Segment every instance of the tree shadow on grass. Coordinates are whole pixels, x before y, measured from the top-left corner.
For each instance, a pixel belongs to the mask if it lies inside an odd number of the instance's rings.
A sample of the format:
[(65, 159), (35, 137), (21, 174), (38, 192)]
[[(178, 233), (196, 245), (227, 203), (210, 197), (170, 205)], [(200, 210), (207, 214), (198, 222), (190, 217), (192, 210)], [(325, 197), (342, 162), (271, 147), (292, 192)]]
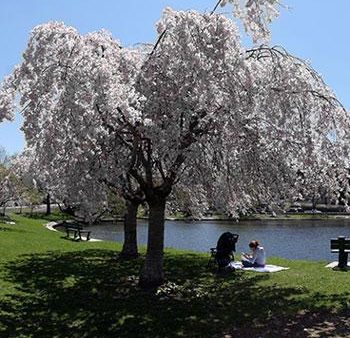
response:
[(12, 231), (13, 232), (15, 230), (7, 227), (0, 226), (0, 232), (11, 232)]
[(10, 232), (23, 233), (27, 232), (25, 230), (14, 228), (11, 227), (11, 225), (9, 226), (0, 226), (0, 232)]
[[(322, 314), (326, 310), (313, 308), (315, 296), (296, 288), (284, 288), (276, 286), (262, 286), (258, 283), (270, 277), (266, 274), (262, 275), (237, 272), (224, 276), (213, 275), (206, 268), (207, 260), (196, 255), (188, 254), (175, 255), (169, 254), (165, 255), (166, 284), (157, 290), (143, 291), (137, 287), (139, 269), (142, 262), (141, 258), (131, 262), (118, 259), (114, 250), (88, 250), (73, 252), (51, 252), (26, 256), (22, 256), (19, 260), (8, 263), (5, 267), (5, 279), (16, 287), (16, 292), (8, 295), (0, 301), (0, 337), (133, 337), (221, 337), (225, 334), (235, 337), (275, 337), (274, 332), (280, 333), (277, 337), (307, 337), (308, 332), (299, 325), (305, 317), (311, 318), (310, 325), (316, 325), (322, 318)], [(302, 293), (303, 297), (296, 297)]]

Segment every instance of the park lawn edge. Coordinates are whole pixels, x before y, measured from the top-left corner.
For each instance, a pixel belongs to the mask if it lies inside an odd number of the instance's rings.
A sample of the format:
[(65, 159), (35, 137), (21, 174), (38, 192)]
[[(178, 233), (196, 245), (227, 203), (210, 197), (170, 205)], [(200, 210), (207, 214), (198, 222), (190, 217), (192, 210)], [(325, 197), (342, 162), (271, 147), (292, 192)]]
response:
[[(0, 224), (0, 301), (8, 305), (8, 299), (31, 297), (44, 285), (40, 293), (44, 298), (52, 292), (51, 284), (68, 291), (74, 286), (77, 280), (84, 284), (93, 280), (90, 293), (111, 292), (106, 298), (119, 299), (118, 309), (123, 313), (137, 312), (146, 313), (153, 318), (149, 309), (150, 304), (163, 310), (163, 303), (169, 304), (169, 314), (161, 314), (170, 317), (195, 312), (195, 318), (208, 316), (207, 310), (221, 308), (232, 311), (231, 307), (240, 302), (240, 311), (235, 310), (233, 321), (234, 325), (244, 325), (245, 318), (250, 315), (252, 306), (257, 308), (267, 319), (284, 315), (282, 320), (298, 314), (319, 311), (340, 312), (349, 307), (350, 295), (348, 289), (350, 273), (325, 268), (327, 262), (321, 261), (290, 260), (277, 257), (268, 257), (268, 263), (290, 268), (276, 273), (233, 272), (223, 275), (218, 275), (206, 267), (210, 253), (201, 253), (185, 250), (166, 248), (164, 256), (165, 282), (153, 295), (141, 292), (137, 284), (139, 271), (145, 256), (145, 246), (140, 248), (140, 258), (127, 262), (118, 260), (118, 254), (122, 247), (121, 243), (105, 241), (93, 242), (77, 242), (65, 239), (63, 233), (49, 230), (43, 226), (50, 221), (59, 219), (57, 215), (48, 219), (40, 218), (29, 218), (17, 215), (11, 215), (16, 224)], [(218, 330), (229, 331), (230, 321), (224, 316), (217, 315), (217, 325), (212, 328), (213, 332)], [(139, 304), (140, 309), (130, 310), (135, 298), (140, 299)], [(86, 270), (76, 262), (78, 258), (91, 267)], [(207, 337), (198, 323), (198, 336)], [(84, 306), (94, 311), (83, 298), (79, 307)], [(57, 264), (58, 268), (52, 271), (50, 264)], [(123, 290), (128, 290), (124, 297), (118, 294)], [(116, 285), (110, 290), (111, 283)], [(102, 262), (105, 269), (100, 269)], [(189, 303), (193, 308), (187, 309)], [(163, 321), (169, 318), (164, 316)]]

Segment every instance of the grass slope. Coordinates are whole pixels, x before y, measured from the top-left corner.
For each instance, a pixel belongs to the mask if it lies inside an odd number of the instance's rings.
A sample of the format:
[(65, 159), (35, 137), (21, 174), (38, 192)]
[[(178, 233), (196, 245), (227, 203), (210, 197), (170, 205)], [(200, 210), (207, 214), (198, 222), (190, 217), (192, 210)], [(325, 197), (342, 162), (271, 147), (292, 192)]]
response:
[(144, 257), (130, 262), (119, 260), (117, 255), (121, 247), (119, 243), (105, 242), (76, 242), (62, 238), (63, 234), (49, 231), (42, 226), (47, 220), (14, 216), (17, 225), (0, 224), (0, 337), (153, 337), (350, 337), (349, 309), (350, 297), (349, 289), (350, 273), (324, 269), (325, 262), (290, 261), (272, 257), (268, 262), (290, 267), (290, 270), (272, 274), (261, 274), (237, 271), (220, 277), (206, 269), (208, 255), (167, 249), (165, 256), (166, 284), (157, 290), (144, 291), (137, 288), (138, 274)]

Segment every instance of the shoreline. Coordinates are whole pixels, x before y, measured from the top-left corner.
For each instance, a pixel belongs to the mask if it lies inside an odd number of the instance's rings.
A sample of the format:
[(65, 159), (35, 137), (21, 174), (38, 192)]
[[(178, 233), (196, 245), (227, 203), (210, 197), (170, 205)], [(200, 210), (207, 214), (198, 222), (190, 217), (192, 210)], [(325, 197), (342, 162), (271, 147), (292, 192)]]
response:
[[(164, 221), (177, 222), (193, 223), (198, 222), (226, 222), (235, 223), (258, 222), (262, 222), (267, 221), (271, 222), (290, 221), (292, 222), (297, 221), (303, 222), (304, 221), (336, 221), (334, 222), (343, 221), (350, 221), (350, 214), (335, 213), (329, 214), (298, 214), (294, 214), (280, 215), (274, 216), (262, 214), (255, 214), (247, 216), (243, 216), (238, 219), (217, 216), (209, 217), (198, 218), (166, 217)], [(103, 219), (98, 223), (116, 223), (123, 223), (123, 218), (119, 217), (114, 218), (107, 218)], [(48, 224), (51, 230), (56, 230), (55, 227), (59, 222), (49, 222)], [(137, 221), (148, 221), (148, 217), (137, 217)]]
[[(257, 221), (296, 221), (311, 220), (319, 221), (334, 220), (338, 221), (345, 220), (350, 220), (350, 214), (343, 214), (339, 213), (335, 214), (325, 214), (293, 214), (272, 216), (268, 215), (261, 214), (256, 214), (248, 216), (243, 216), (238, 219), (229, 218), (225, 217), (205, 217), (198, 219), (167, 217), (164, 219), (167, 221), (172, 221), (195, 222), (208, 222), (212, 221), (227, 222), (234, 222)], [(144, 220), (148, 220), (148, 217), (141, 217), (137, 219)]]

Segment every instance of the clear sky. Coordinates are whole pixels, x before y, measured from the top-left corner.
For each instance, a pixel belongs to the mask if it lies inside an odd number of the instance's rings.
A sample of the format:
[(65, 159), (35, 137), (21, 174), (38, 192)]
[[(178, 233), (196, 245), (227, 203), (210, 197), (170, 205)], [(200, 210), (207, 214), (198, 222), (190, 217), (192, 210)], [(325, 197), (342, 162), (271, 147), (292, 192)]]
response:
[[(176, 9), (195, 9), (201, 11), (211, 11), (218, 0), (39, 0), (0, 0), (0, 80), (13, 69), (14, 65), (20, 62), (22, 53), (25, 49), (29, 33), (34, 26), (52, 20), (61, 21), (76, 28), (82, 33), (94, 31), (104, 28), (112, 32), (113, 36), (125, 46), (141, 42), (154, 42), (155, 36), (154, 24), (159, 18), (163, 8), (169, 6)], [(280, 17), (272, 24), (272, 45), (281, 45), (293, 54), (310, 61), (312, 65), (323, 77), (325, 81), (335, 92), (338, 98), (346, 108), (350, 108), (350, 0), (283, 0), (291, 8), (287, 10), (282, 9)], [(20, 116), (13, 122), (5, 122), (0, 125), (0, 145), (4, 147), (8, 153), (12, 154), (23, 149), (24, 140), (20, 130)], [(249, 40), (243, 38), (245, 44), (250, 44)]]

